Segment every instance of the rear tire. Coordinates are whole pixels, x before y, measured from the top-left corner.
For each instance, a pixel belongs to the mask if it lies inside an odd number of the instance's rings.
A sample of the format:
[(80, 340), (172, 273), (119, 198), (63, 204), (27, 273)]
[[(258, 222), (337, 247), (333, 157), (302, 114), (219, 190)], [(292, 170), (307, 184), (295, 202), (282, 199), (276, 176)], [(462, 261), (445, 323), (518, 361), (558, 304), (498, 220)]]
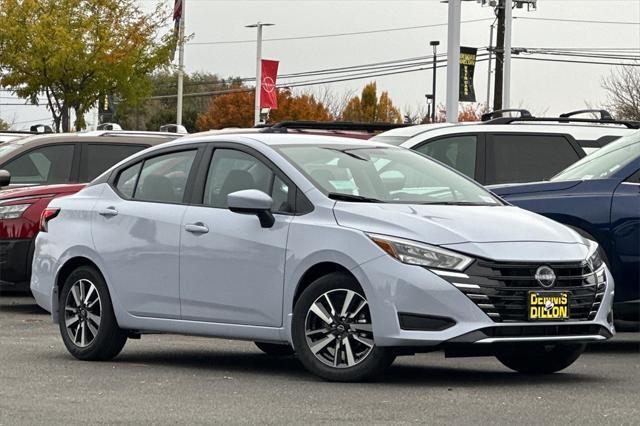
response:
[(562, 370), (568, 367), (576, 361), (586, 348), (586, 344), (560, 344), (550, 345), (538, 344), (540, 345), (523, 346), (505, 351), (496, 355), (496, 358), (507, 367), (518, 372), (526, 374), (551, 374)]
[(100, 272), (90, 266), (81, 266), (72, 272), (65, 281), (60, 297), (59, 310), (59, 326), (63, 341), (69, 352), (76, 358), (82, 360), (110, 360), (119, 354), (127, 341), (127, 333), (118, 327), (107, 286)]
[(273, 356), (287, 356), (292, 355), (295, 353), (292, 347), (286, 344), (277, 344), (261, 342), (254, 342), (257, 347), (263, 352), (268, 355)]
[(329, 381), (348, 382), (365, 380), (380, 374), (391, 365), (396, 355), (388, 348), (376, 346), (373, 339), (371, 313), (363, 291), (355, 279), (347, 274), (335, 272), (319, 278), (303, 291), (294, 308), (292, 323), (292, 336), (294, 348), (302, 364), (311, 372)]

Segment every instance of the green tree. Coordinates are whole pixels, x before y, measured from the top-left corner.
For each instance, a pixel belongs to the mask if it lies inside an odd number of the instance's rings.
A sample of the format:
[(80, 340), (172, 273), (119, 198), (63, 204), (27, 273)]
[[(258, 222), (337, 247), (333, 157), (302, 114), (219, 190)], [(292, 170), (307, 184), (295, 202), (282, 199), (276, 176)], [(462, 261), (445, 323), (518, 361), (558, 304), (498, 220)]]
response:
[(57, 130), (70, 131), (69, 111), (73, 110), (76, 116), (75, 127), (80, 130), (85, 127), (84, 114), (95, 105), (100, 97), (108, 94), (132, 103), (148, 95), (151, 87), (148, 77), (153, 71), (168, 64), (175, 37), (165, 26), (170, 11), (158, 4), (154, 12), (146, 14), (139, 9), (137, 0), (0, 0), (0, 86), (11, 88), (19, 97), (28, 99), (34, 104), (38, 104), (38, 95), (45, 95)]
[(377, 87), (375, 81), (366, 85), (363, 89), (360, 97), (354, 96), (346, 105), (340, 116), (341, 120), (349, 121), (372, 122), (388, 122), (397, 123), (402, 122), (402, 117), (399, 110), (393, 104), (386, 91), (382, 92), (379, 99), (377, 95)]
[(10, 124), (5, 121), (4, 120), (0, 118), (0, 131), (2, 131), (9, 130), (11, 126), (10, 125)]

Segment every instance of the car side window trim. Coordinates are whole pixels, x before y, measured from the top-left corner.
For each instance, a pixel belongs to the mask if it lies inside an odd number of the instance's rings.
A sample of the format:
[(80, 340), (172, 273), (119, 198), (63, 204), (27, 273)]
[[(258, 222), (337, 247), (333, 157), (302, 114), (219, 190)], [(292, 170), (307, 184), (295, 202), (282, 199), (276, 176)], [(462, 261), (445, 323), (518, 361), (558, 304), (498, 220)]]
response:
[[(269, 189), (270, 194), (272, 193), (276, 175), (290, 188), (288, 196), (290, 204), (294, 211), (292, 212), (273, 212), (274, 214), (289, 215), (297, 215), (296, 204), (296, 196), (298, 189), (291, 179), (267, 157), (258, 151), (250, 147), (236, 143), (222, 142), (213, 142), (208, 144), (208, 149), (203, 153), (202, 160), (199, 165), (198, 176), (194, 183), (190, 200), (190, 204), (210, 208), (215, 208), (222, 209), (219, 207), (209, 206), (204, 204), (204, 194), (208, 172), (213, 160), (213, 155), (217, 149), (225, 149), (238, 151), (254, 157), (265, 165), (272, 173)], [(308, 211), (303, 212), (308, 214)]]
[[(111, 173), (107, 183), (116, 194), (122, 199), (127, 201), (162, 204), (183, 205), (190, 205), (191, 188), (204, 150), (202, 146), (196, 145), (189, 145), (187, 146), (173, 147), (154, 152), (151, 154), (142, 158), (135, 158), (119, 167)], [(185, 152), (187, 151), (196, 151), (196, 153), (186, 183), (182, 201), (178, 202), (155, 201), (135, 199), (135, 196), (142, 171), (146, 162), (155, 158), (174, 153)], [(137, 175), (133, 192), (131, 197), (124, 195), (117, 187), (117, 181), (122, 172), (141, 163), (140, 170)]]

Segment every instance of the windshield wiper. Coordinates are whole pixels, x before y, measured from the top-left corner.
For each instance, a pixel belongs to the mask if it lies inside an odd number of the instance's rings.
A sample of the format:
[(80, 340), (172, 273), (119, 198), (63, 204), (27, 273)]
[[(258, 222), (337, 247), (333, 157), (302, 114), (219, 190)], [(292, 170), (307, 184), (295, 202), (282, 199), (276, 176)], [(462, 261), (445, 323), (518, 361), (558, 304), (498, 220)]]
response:
[(376, 203), (384, 203), (385, 201), (369, 197), (357, 195), (340, 193), (331, 192), (327, 194), (329, 198), (334, 200), (341, 201), (363, 202)]
[(353, 158), (358, 159), (356, 160), (368, 161), (368, 159), (366, 158), (350, 152), (349, 151), (348, 149), (342, 149), (327, 147), (322, 147), (322, 149), (325, 149), (340, 152)]
[(427, 205), (442, 205), (463, 206), (498, 206), (501, 204), (495, 203), (489, 203), (473, 202), (451, 201), (444, 201), (442, 202), (428, 202), (422, 203), (420, 204)]

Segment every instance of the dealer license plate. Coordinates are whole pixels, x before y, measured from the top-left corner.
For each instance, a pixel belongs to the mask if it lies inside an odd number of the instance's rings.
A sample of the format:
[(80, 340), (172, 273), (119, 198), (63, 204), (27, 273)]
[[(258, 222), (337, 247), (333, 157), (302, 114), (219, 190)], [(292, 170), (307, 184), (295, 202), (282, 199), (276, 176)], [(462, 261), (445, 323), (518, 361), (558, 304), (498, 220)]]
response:
[(564, 320), (569, 318), (569, 294), (565, 292), (530, 291), (528, 297), (528, 319), (531, 321), (537, 321)]

